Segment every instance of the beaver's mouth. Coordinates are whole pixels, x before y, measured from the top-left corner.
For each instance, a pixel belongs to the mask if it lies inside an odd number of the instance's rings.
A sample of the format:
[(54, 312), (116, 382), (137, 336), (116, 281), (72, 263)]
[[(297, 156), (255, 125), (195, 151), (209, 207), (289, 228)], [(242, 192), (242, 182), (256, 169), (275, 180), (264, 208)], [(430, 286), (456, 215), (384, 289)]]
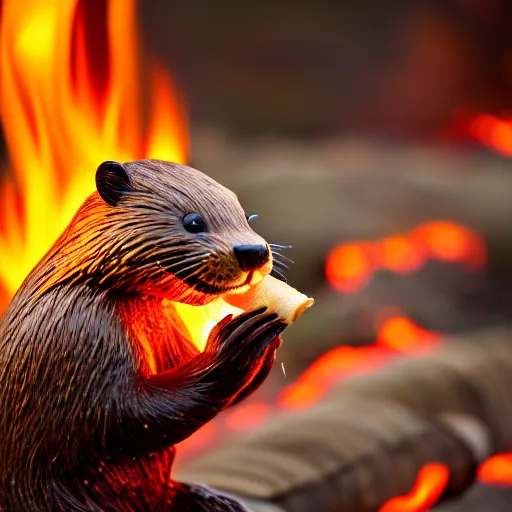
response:
[(225, 270), (222, 265), (212, 266), (208, 264), (208, 259), (205, 254), (197, 255), (180, 255), (179, 261), (169, 263), (161, 260), (156, 263), (167, 273), (172, 275), (196, 293), (213, 298), (228, 293), (248, 291), (249, 287), (258, 283), (273, 270), (271, 260), (259, 268), (235, 271), (228, 266)]
[(196, 279), (194, 283), (187, 283), (187, 279), (183, 280), (197, 291), (209, 295), (219, 295), (239, 290), (240, 292), (245, 288), (251, 286), (255, 272), (256, 271), (250, 270), (247, 274), (245, 281), (241, 284), (233, 285), (232, 286), (228, 285), (214, 283), (210, 283), (199, 279)]

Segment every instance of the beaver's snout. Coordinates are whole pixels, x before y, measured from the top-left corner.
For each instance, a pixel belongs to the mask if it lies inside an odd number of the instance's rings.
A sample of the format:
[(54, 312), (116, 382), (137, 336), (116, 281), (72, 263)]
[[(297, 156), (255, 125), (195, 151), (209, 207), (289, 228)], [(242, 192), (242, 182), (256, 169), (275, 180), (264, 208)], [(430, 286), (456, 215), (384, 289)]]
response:
[(234, 247), (234, 252), (241, 269), (245, 271), (258, 269), (264, 265), (269, 260), (269, 251), (267, 245), (238, 245)]

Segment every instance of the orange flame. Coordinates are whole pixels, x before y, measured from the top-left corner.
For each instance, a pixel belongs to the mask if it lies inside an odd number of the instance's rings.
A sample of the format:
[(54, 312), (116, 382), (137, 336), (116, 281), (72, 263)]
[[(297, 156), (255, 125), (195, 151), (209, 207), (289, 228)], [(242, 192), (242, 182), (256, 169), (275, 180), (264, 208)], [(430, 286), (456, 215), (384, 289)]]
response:
[(478, 476), (481, 482), (490, 485), (505, 485), (512, 486), (512, 451), (511, 453), (501, 454), (491, 457), (481, 465), (478, 472)]
[(309, 407), (323, 397), (334, 384), (351, 375), (368, 371), (381, 366), (391, 358), (403, 353), (412, 354), (419, 354), (436, 347), (441, 340), (437, 334), (422, 328), (403, 316), (388, 317), (380, 326), (377, 335), (377, 340), (376, 344), (360, 347), (342, 346), (331, 350), (312, 363), (296, 382), (284, 389), (278, 399), (279, 405), (286, 409), (301, 409)]
[[(24, 278), (62, 231), (85, 198), (94, 188), (94, 172), (100, 162), (110, 159), (124, 161), (142, 158), (158, 158), (180, 162), (187, 158), (187, 133), (185, 117), (179, 106), (171, 81), (161, 64), (141, 53), (135, 17), (135, 1), (35, 0), (21, 4), (15, 0), (4, 0), (0, 38), (1, 56), (1, 108), (2, 122), (9, 153), (12, 174), (0, 184), (0, 281), (9, 294), (13, 294)], [(140, 94), (140, 76), (145, 77), (150, 91), (147, 97)]]
[[(0, 38), (1, 117), (10, 157), (11, 175), (0, 181), (0, 308), (64, 228), (94, 185), (93, 173), (99, 163), (110, 158), (123, 161), (141, 158), (156, 158), (185, 162), (188, 144), (186, 122), (171, 81), (161, 64), (141, 53), (135, 18), (135, 1), (35, 0), (23, 3), (13, 0), (3, 0)], [(361, 289), (376, 270), (384, 268), (400, 273), (412, 272), (421, 267), (428, 257), (451, 261), (460, 261), (479, 267), (485, 260), (484, 246), (478, 235), (456, 224), (430, 223), (419, 228), (409, 235), (396, 235), (375, 243), (353, 243), (334, 249), (327, 262), (327, 278), (339, 291), (350, 292)], [(331, 384), (350, 373), (382, 364), (393, 351), (413, 351), (425, 341), (433, 338), (405, 318), (392, 318), (382, 325), (376, 346), (360, 348), (341, 347), (325, 355), (311, 367), (297, 383), (283, 392), (278, 403), (284, 408), (303, 407), (317, 401)], [(390, 500), (381, 511), (423, 511), (436, 501), (448, 481), (447, 468), (436, 464), (423, 467), (414, 490), (407, 496)], [(231, 430), (246, 429), (264, 421), (272, 409), (266, 403), (246, 404), (224, 415), (226, 427)], [(505, 154), (512, 155), (511, 123), (486, 118), (474, 127), (488, 143)], [(487, 482), (510, 482), (510, 455), (490, 458), (480, 469), (480, 478)], [(209, 423), (190, 439), (203, 447), (209, 445), (215, 434), (215, 424)], [(204, 338), (204, 334), (217, 320), (215, 313), (205, 311), (204, 328), (192, 333), (194, 339)], [(139, 93), (139, 76), (144, 76), (149, 87), (148, 98)], [(189, 314), (184, 307), (178, 311), (185, 317)], [(96, 24), (91, 32), (91, 18)]]
[(436, 346), (439, 342), (439, 336), (431, 331), (423, 329), (415, 324), (407, 317), (394, 317), (386, 320), (380, 327), (377, 342), (380, 345), (404, 353), (418, 353)]
[(352, 242), (337, 247), (332, 250), (326, 261), (326, 276), (333, 287), (344, 293), (348, 293), (353, 292), (363, 287), (371, 276), (374, 270), (371, 258), (371, 254), (368, 247), (361, 243)]
[(512, 157), (512, 119), (503, 119), (487, 114), (483, 114), (477, 116), (470, 121), (469, 130), (471, 136), (481, 143), (506, 157)]
[(448, 221), (436, 221), (423, 224), (407, 234), (397, 234), (377, 241), (351, 242), (334, 247), (327, 257), (325, 270), (327, 279), (333, 288), (343, 293), (349, 293), (361, 290), (369, 281), (374, 273), (383, 269), (402, 274), (410, 273), (418, 270), (430, 259), (461, 263), (472, 269), (482, 267), (486, 260), (485, 243), (478, 233), (464, 226)]
[(380, 257), (381, 267), (400, 274), (406, 274), (416, 271), (424, 265), (426, 260), (426, 256), (422, 248), (407, 237), (402, 235), (395, 235), (386, 238), (376, 244), (377, 251)]
[(422, 467), (418, 474), (415, 485), (409, 494), (405, 496), (399, 496), (388, 501), (384, 506), (380, 508), (379, 512), (425, 512), (436, 503), (446, 487), (450, 477), (448, 468), (442, 464), (429, 464)]

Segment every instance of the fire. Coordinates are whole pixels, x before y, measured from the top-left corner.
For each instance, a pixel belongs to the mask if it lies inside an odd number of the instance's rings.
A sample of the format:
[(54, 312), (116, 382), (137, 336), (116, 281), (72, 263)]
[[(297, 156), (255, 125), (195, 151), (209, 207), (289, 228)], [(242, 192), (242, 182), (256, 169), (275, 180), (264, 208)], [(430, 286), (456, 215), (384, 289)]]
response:
[[(10, 159), (10, 172), (0, 185), (0, 286), (11, 296), (25, 277), (65, 227), (88, 194), (94, 190), (94, 172), (100, 162), (110, 159), (124, 161), (145, 158), (158, 158), (180, 162), (185, 161), (187, 152), (187, 129), (185, 116), (169, 76), (160, 63), (141, 52), (135, 16), (135, 0), (95, 2), (80, 0), (35, 0), (21, 4), (15, 0), (4, 0), (0, 35), (1, 57), (1, 116)], [(147, 97), (140, 93), (140, 76), (146, 78), (150, 90)]]
[(400, 235), (395, 235), (383, 239), (377, 246), (377, 250), (380, 256), (381, 266), (399, 274), (407, 274), (418, 270), (425, 264), (426, 256), (420, 245), (416, 244), (406, 236)]
[(492, 149), (498, 153), (506, 157), (512, 157), (512, 118), (503, 119), (487, 114), (483, 114), (477, 116), (470, 121), (469, 126), (469, 134), (475, 139), (484, 145)]
[(427, 349), (437, 346), (440, 337), (437, 334), (422, 328), (413, 323), (409, 318), (401, 316), (387, 319), (380, 327), (377, 342), (380, 346), (386, 347), (400, 352), (409, 353), (418, 353)]
[(410, 354), (420, 354), (437, 346), (440, 340), (437, 334), (422, 328), (403, 316), (391, 316), (383, 321), (378, 329), (376, 343), (372, 345), (360, 347), (343, 346), (332, 349), (314, 362), (301, 376), (297, 381), (284, 389), (278, 399), (278, 403), (282, 408), (291, 410), (307, 408), (323, 397), (334, 384), (352, 375), (365, 372), (380, 367), (391, 359), (403, 353)]
[[(184, 163), (188, 151), (186, 120), (171, 79), (160, 63), (142, 52), (135, 19), (135, 0), (88, 2), (84, 0), (34, 0), (22, 3), (15, 0), (3, 0), (0, 36), (1, 118), (10, 158), (10, 172), (0, 183), (0, 308), (65, 227), (86, 196), (93, 190), (94, 171), (99, 163), (109, 158), (123, 161), (155, 157)], [(327, 276), (332, 285), (344, 292), (358, 291), (380, 268), (399, 273), (415, 272), (430, 258), (467, 263), (473, 268), (485, 262), (485, 248), (478, 234), (454, 223), (438, 222), (423, 225), (409, 234), (392, 236), (376, 242), (350, 243), (334, 249), (327, 260)], [(361, 348), (340, 347), (322, 357), (296, 383), (281, 394), (278, 403), (284, 409), (300, 408), (316, 402), (334, 382), (352, 373), (381, 365), (398, 352), (410, 352), (437, 337), (402, 317), (388, 318), (380, 327), (377, 345)], [(447, 469), (441, 465), (431, 464), (423, 468), (411, 494), (389, 501), (381, 511), (422, 510), (436, 501), (447, 483)], [(512, 156), (512, 128), (509, 121), (487, 119), (475, 120), (475, 133), (485, 142), (508, 156)], [(264, 421), (274, 407), (263, 402), (243, 405), (224, 414), (225, 428), (234, 431), (248, 429)], [(510, 482), (511, 466), (510, 454), (488, 460), (480, 469), (480, 478), (487, 482)], [(222, 313), (206, 310), (192, 337), (204, 344), (205, 336)], [(216, 435), (216, 425), (210, 422), (190, 439), (204, 448)], [(195, 316), (183, 306), (179, 311), (188, 324)], [(147, 97), (140, 93), (140, 76), (150, 88)]]
[(383, 364), (384, 360), (389, 356), (388, 352), (375, 345), (363, 347), (354, 347), (344, 346), (333, 349), (322, 356), (311, 365), (301, 376), (297, 381), (283, 390), (278, 399), (278, 403), (282, 408), (292, 410), (307, 408), (322, 398), (333, 385), (348, 376), (367, 371)]
[(379, 512), (424, 512), (428, 510), (436, 503), (446, 487), (450, 477), (448, 468), (442, 464), (429, 464), (422, 467), (418, 474), (415, 485), (409, 494), (405, 496), (401, 496), (391, 499), (382, 507)]
[(490, 485), (497, 485), (512, 486), (512, 452), (508, 453), (500, 454), (494, 456), (485, 461), (479, 468), (478, 475), (481, 482)]
[(361, 243), (354, 242), (341, 245), (333, 249), (328, 258), (326, 264), (326, 275), (331, 284), (341, 292), (348, 293), (353, 292), (363, 287), (371, 276), (374, 270), (371, 259), (372, 253), (372, 247)]
[(327, 279), (332, 287), (343, 293), (351, 293), (361, 290), (369, 281), (376, 271), (385, 270), (401, 274), (407, 274), (419, 270), (429, 259), (463, 264), (471, 269), (480, 268), (485, 264), (486, 258), (485, 243), (479, 234), (467, 227), (448, 221), (434, 221), (420, 225), (409, 233), (393, 235), (376, 241), (349, 242), (333, 248), (327, 257), (325, 270)]

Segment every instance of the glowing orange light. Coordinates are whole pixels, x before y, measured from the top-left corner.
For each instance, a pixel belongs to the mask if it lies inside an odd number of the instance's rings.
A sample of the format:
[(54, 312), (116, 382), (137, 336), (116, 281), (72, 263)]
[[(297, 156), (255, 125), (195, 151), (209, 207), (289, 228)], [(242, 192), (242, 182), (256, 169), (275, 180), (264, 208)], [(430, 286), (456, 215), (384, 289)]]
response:
[(423, 243), (426, 249), (432, 257), (444, 261), (465, 263), (471, 266), (482, 266), (485, 262), (486, 251), (485, 250), (485, 245), (478, 234), (470, 229), (451, 222), (443, 221), (427, 223), (421, 226), (414, 231), (412, 235), (419, 242)]
[(493, 456), (486, 460), (479, 468), (478, 473), (479, 480), (484, 483), (490, 485), (512, 485), (512, 453), (506, 453)]
[(508, 157), (512, 157), (512, 119), (502, 119), (486, 114), (477, 116), (471, 120), (469, 127), (469, 132), (476, 140), (504, 156)]
[(484, 265), (486, 258), (486, 249), (484, 241), (476, 232), (468, 228), (449, 221), (436, 221), (420, 225), (410, 233), (402, 235), (394, 235), (375, 242), (351, 242), (334, 247), (327, 256), (325, 269), (326, 277), (331, 286), (342, 293), (351, 293), (361, 290), (376, 271), (385, 268), (394, 272), (404, 274), (416, 271), (426, 263), (428, 258), (464, 264), (471, 268), (478, 268)]
[[(11, 296), (30, 270), (62, 231), (87, 195), (94, 190), (94, 172), (100, 162), (110, 159), (124, 161), (142, 158), (160, 158), (180, 162), (185, 162), (188, 143), (186, 121), (170, 79), (160, 64), (141, 52), (135, 17), (135, 0), (109, 1), (104, 4), (106, 12), (91, 13), (87, 9), (98, 8), (102, 3), (79, 0), (35, 0), (20, 3), (16, 0), (4, 0), (2, 7), (0, 42), (1, 60), (1, 116), (10, 159), (11, 175), (0, 186), (0, 281)], [(146, 98), (140, 91), (140, 76), (146, 77), (150, 90)]]
[(419, 269), (425, 262), (425, 257), (420, 248), (416, 246), (405, 236), (396, 235), (383, 239), (378, 245), (377, 251), (380, 257), (380, 261), (382, 266), (396, 273), (410, 273)]
[[(135, 18), (135, 0), (106, 1), (106, 16), (96, 16), (95, 37), (104, 20), (105, 42), (102, 55), (93, 52), (86, 13), (88, 3), (83, 0), (34, 0), (27, 2), (3, 0), (0, 39), (1, 119), (10, 159), (10, 175), (0, 183), (0, 308), (61, 232), (94, 185), (94, 172), (98, 164), (107, 159), (123, 161), (154, 157), (184, 163), (188, 149), (186, 120), (170, 78), (160, 63), (142, 53)], [(431, 256), (450, 261), (467, 261), (479, 266), (485, 259), (485, 246), (476, 233), (454, 224), (430, 225), (419, 240), (408, 236), (390, 237), (374, 245), (351, 243), (335, 248), (329, 256), (326, 271), (330, 283), (344, 293), (360, 289), (380, 266), (399, 272), (411, 272), (424, 262), (423, 247), (427, 247)], [(296, 384), (283, 392), (279, 405), (289, 408), (303, 407), (317, 401), (333, 382), (360, 368), (382, 363), (389, 355), (384, 349), (407, 350), (415, 347), (414, 338), (428, 339), (423, 330), (402, 320), (398, 323), (383, 326), (378, 340), (383, 347), (341, 348), (327, 354), (313, 365)], [(447, 469), (440, 464), (423, 467), (411, 495), (392, 500), (382, 509), (386, 512), (424, 510), (436, 501), (448, 481)], [(512, 129), (510, 123), (487, 116), (474, 124), (475, 133), (487, 144), (504, 154), (512, 156)], [(244, 429), (263, 421), (271, 409), (265, 404), (254, 404), (249, 408), (240, 408), (225, 415), (226, 425), (233, 430)], [(179, 311), (192, 331), (193, 340), (202, 348), (209, 330), (226, 312), (204, 310), (201, 322), (184, 307)], [(491, 457), (480, 469), (480, 479), (487, 482), (510, 482), (511, 462), (508, 456)], [(208, 423), (183, 444), (195, 450), (209, 446), (218, 430), (214, 423)], [(139, 92), (140, 76), (145, 76), (150, 90), (146, 98)], [(98, 72), (98, 62), (105, 62), (104, 73)]]
[(415, 324), (406, 317), (394, 317), (387, 320), (380, 326), (377, 343), (388, 348), (402, 352), (418, 352), (437, 344), (438, 336), (434, 333), (423, 329)]
[(385, 505), (381, 507), (379, 512), (425, 512), (437, 502), (445, 489), (449, 481), (449, 472), (446, 466), (442, 464), (427, 464), (419, 472), (414, 487), (408, 495), (396, 497), (388, 501)]
[(253, 403), (241, 404), (228, 412), (226, 414), (224, 421), (225, 426), (231, 430), (238, 431), (244, 431), (256, 427), (264, 422), (268, 418), (272, 411), (270, 404), (262, 402), (255, 402)]
[(317, 402), (325, 393), (326, 389), (317, 383), (305, 382), (300, 381), (285, 389), (281, 394), (278, 400), (280, 406), (286, 409), (291, 409), (295, 410), (307, 408)]
[(489, 143), (493, 128), (495, 124), (495, 118), (490, 115), (482, 115), (478, 116), (471, 121), (469, 128), (470, 134), (478, 140), (482, 142)]
[(360, 244), (352, 243), (340, 246), (332, 250), (327, 259), (326, 264), (326, 276), (332, 286), (343, 292), (349, 292), (357, 290), (363, 286), (373, 271), (366, 252)]
[[(197, 348), (204, 350), (209, 334), (213, 327), (226, 316), (230, 314), (234, 316), (240, 314), (242, 310), (228, 304), (221, 300), (217, 300), (207, 305), (201, 307), (173, 302), (173, 306), (185, 325), (190, 336)], [(164, 307), (166, 302), (164, 300)]]
[(205, 424), (190, 437), (180, 443), (178, 452), (180, 456), (185, 456), (190, 453), (205, 449), (211, 446), (218, 432), (216, 424), (213, 421)]
[(492, 131), (490, 140), (492, 147), (498, 151), (505, 156), (512, 157), (512, 122), (498, 122), (495, 126)]
[(278, 404), (285, 409), (301, 409), (316, 403), (330, 388), (333, 384), (350, 375), (361, 372), (382, 364), (389, 355), (386, 351), (376, 345), (363, 347), (349, 347), (345, 346), (336, 348), (328, 352), (315, 361), (301, 376), (297, 382), (287, 387), (280, 395), (278, 399)]

